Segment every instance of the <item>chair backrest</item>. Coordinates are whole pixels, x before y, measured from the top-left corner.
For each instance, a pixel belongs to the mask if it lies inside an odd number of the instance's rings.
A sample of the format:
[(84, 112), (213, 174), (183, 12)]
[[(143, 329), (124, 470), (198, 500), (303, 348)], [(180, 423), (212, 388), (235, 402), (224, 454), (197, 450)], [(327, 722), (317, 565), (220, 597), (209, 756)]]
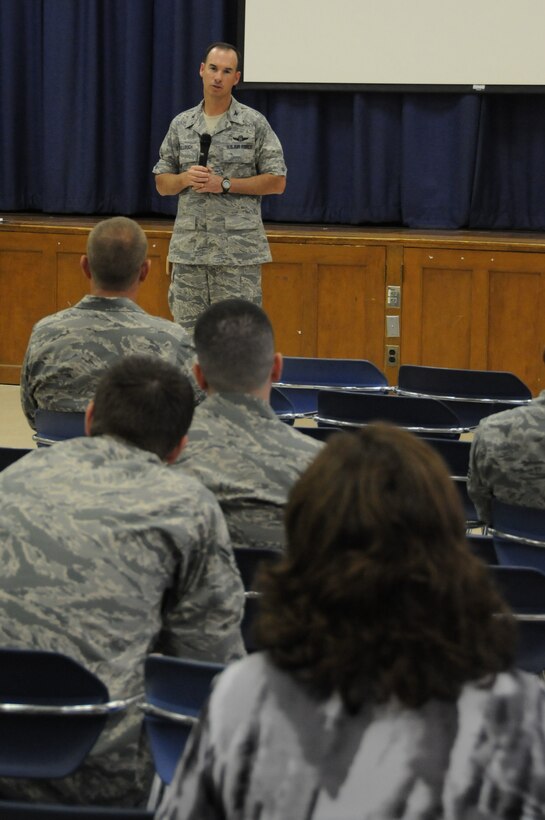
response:
[(380, 395), (345, 393), (337, 391), (320, 391), (318, 395), (318, 411), (316, 418), (318, 424), (327, 424), (335, 426), (362, 426), (375, 421), (386, 421), (418, 433), (428, 433), (437, 437), (445, 435), (458, 436), (468, 429), (461, 426), (455, 413), (438, 400), (410, 398), (390, 395)]
[(475, 427), (482, 418), (510, 408), (515, 405), (528, 403), (532, 397), (529, 388), (513, 373), (501, 371), (489, 371), (433, 367), (418, 365), (402, 365), (399, 370), (397, 392), (401, 395), (438, 398), (454, 410), (464, 426)]
[(465, 536), (472, 553), (479, 558), (486, 564), (490, 566), (498, 566), (498, 561), (494, 546), (493, 538), (489, 535), (469, 533)]
[(467, 478), (468, 471), (471, 442), (466, 440), (427, 437), (426, 442), (436, 450), (446, 463), (451, 477)]
[(33, 440), (40, 446), (49, 446), (59, 441), (85, 435), (85, 412), (62, 412), (46, 410), (37, 410), (35, 416), (36, 432), (33, 436)]
[(301, 357), (284, 357), (281, 381), (276, 385), (292, 403), (298, 415), (314, 415), (317, 411), (317, 398), (319, 390), (332, 389), (359, 392), (383, 392), (390, 389), (385, 375), (378, 367), (368, 360), (354, 359), (336, 359)]
[(513, 373), (502, 371), (489, 371), (451, 368), (404, 364), (399, 367), (398, 390), (414, 393), (452, 398), (462, 398), (500, 402), (527, 403), (532, 397), (529, 388)]
[(371, 389), (380, 390), (388, 387), (388, 382), (385, 375), (378, 367), (368, 360), (295, 357), (284, 357), (282, 376), (279, 386), (285, 385), (305, 387), (343, 387), (369, 390)]
[(493, 499), (491, 515), (492, 524), (489, 528), (494, 540), (494, 544), (499, 563), (503, 565), (532, 567), (545, 571), (545, 509), (537, 509), (508, 504)]
[(101, 733), (109, 714), (125, 709), (129, 701), (109, 701), (107, 688), (96, 676), (73, 659), (59, 653), (34, 650), (0, 649), (0, 777), (59, 778), (68, 775), (79, 767)]
[(146, 716), (145, 723), (156, 771), (163, 783), (169, 784), (192, 728), (198, 721), (198, 716), (208, 696), (214, 679), (224, 668), (221, 664), (201, 662), (152, 654), (145, 660), (145, 688), (146, 700), (143, 708)]
[(518, 614), (533, 615), (541, 614), (545, 618), (545, 573), (534, 568), (507, 566), (490, 566), (489, 569), (494, 581), (502, 595), (513, 611)]
[(250, 548), (234, 547), (233, 550), (235, 558), (243, 583), (246, 592), (255, 591), (254, 578), (259, 567), (265, 563), (273, 563), (277, 561), (281, 558), (281, 553), (275, 550), (264, 548)]
[(292, 423), (297, 416), (293, 403), (291, 401), (285, 393), (277, 387), (272, 386), (270, 397), (270, 403), (272, 408), (278, 417), (284, 421)]
[(25, 455), (31, 452), (31, 448), (22, 448), (0, 447), (0, 471), (14, 463)]
[(517, 625), (517, 636), (516, 655), (515, 662), (517, 667), (525, 671), (542, 676), (545, 669), (545, 620), (536, 619), (534, 616), (516, 615)]

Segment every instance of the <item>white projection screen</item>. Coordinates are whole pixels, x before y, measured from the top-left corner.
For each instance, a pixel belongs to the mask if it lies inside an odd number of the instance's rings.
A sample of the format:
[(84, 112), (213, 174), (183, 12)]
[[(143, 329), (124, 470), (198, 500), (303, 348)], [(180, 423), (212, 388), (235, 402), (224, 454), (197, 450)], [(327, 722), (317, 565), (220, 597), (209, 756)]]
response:
[(545, 91), (545, 0), (239, 0), (238, 19), (238, 44), (243, 54), (242, 87), (268, 88), (401, 90), (458, 91)]

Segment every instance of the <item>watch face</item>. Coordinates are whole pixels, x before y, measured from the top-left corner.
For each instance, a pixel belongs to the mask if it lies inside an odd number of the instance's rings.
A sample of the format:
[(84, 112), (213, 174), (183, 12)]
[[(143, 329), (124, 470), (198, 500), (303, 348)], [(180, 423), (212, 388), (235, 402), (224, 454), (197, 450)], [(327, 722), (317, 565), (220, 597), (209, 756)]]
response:
[(230, 180), (228, 178), (224, 178), (222, 181), (222, 188), (224, 193), (226, 193), (230, 190), (231, 184)]

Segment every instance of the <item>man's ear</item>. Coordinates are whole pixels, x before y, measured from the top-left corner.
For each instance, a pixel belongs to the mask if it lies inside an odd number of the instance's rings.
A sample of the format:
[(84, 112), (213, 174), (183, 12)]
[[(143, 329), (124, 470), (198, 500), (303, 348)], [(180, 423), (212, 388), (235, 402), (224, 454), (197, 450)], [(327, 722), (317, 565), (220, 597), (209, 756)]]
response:
[(92, 278), (91, 272), (87, 255), (82, 255), (80, 258), (80, 266), (84, 274), (87, 279), (91, 280)]
[(281, 352), (275, 352), (273, 360), (273, 365), (271, 371), (271, 382), (279, 382), (281, 378), (283, 367), (283, 358)]
[(187, 434), (182, 437), (178, 443), (166, 457), (164, 460), (167, 464), (171, 464), (175, 462), (179, 457), (181, 453), (186, 446), (188, 442), (188, 436)]
[(85, 421), (84, 428), (86, 436), (90, 436), (91, 432), (91, 428), (94, 416), (94, 410), (95, 406), (93, 400), (91, 400), (88, 405), (85, 412)]
[(151, 262), (149, 258), (141, 265), (138, 280), (140, 283), (144, 282), (148, 275), (151, 267)]
[(206, 392), (208, 388), (208, 383), (205, 377), (201, 367), (199, 363), (195, 362), (193, 365), (192, 370), (198, 385), (201, 389)]

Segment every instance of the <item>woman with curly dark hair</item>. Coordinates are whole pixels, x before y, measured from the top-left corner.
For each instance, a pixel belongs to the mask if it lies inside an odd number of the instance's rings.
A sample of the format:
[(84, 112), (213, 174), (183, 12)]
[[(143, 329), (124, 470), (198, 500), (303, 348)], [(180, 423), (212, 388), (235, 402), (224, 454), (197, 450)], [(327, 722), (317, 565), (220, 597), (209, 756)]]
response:
[(425, 443), (403, 430), (377, 424), (355, 433), (335, 434), (293, 488), (286, 511), (287, 551), (284, 558), (261, 575), (262, 601), (256, 636), (264, 651), (232, 665), (222, 675), (157, 817), (162, 819), (197, 820), (357, 820), (452, 818), (545, 818), (545, 696), (538, 679), (513, 670), (514, 622), (482, 564), (467, 548), (463, 515), (457, 491), (440, 457)]

